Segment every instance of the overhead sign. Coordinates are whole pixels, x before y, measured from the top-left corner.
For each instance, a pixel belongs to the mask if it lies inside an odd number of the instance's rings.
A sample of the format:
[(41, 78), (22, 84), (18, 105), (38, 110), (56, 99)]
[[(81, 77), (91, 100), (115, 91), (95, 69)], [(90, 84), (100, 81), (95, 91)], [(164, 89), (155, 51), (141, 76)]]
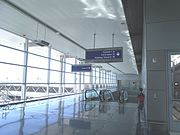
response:
[(72, 72), (91, 72), (92, 71), (92, 67), (91, 64), (79, 64), (77, 65), (72, 65)]
[(123, 62), (123, 48), (121, 47), (115, 47), (111, 48), (105, 48), (91, 49), (87, 49), (86, 52), (86, 62), (93, 62), (91, 63), (95, 62), (102, 63), (117, 62)]

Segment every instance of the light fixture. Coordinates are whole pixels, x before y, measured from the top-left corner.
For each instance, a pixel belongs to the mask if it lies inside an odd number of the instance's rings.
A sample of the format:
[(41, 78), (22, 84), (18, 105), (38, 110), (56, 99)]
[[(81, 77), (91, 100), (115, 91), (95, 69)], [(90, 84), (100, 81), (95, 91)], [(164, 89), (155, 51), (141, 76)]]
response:
[(35, 46), (36, 45), (42, 46), (40, 47), (49, 46), (50, 43), (46, 41), (45, 42), (46, 36), (46, 26), (43, 27), (45, 28), (44, 35), (44, 40), (39, 40), (38, 37), (39, 27), (39, 23), (37, 23), (37, 27), (36, 40), (35, 40), (28, 45), (34, 46), (33, 45)]
[(55, 33), (58, 35), (60, 35), (60, 32), (58, 31)]

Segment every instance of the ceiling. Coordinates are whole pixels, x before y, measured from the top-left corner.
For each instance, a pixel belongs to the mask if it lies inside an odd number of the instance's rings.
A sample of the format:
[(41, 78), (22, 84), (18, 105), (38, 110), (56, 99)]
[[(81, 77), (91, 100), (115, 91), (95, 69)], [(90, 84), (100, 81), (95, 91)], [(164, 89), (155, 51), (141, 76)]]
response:
[(142, 61), (142, 46), (143, 28), (143, 0), (122, 0), (123, 5), (128, 27), (132, 43), (135, 56), (137, 66), (139, 73), (141, 73)]
[[(55, 32), (60, 32), (59, 36), (63, 36), (67, 39), (72, 41), (78, 46), (84, 49), (100, 48), (117, 47), (123, 47), (123, 62), (112, 63), (106, 64), (99, 64), (112, 69), (113, 72), (115, 68), (117, 74), (136, 74), (140, 71), (141, 63), (141, 58), (142, 50), (141, 52), (142, 44), (142, 23), (141, 8), (142, 0), (139, 0), (132, 2), (132, 0), (121, 0), (112, 0), (113, 1), (105, 0), (51, 0), (53, 1), (45, 0), (4, 0), (4, 2), (12, 7), (16, 10), (18, 10), (29, 17), (44, 25)], [(56, 46), (59, 51), (61, 47)], [(128, 31), (128, 26), (129, 28), (130, 31)], [(95, 38), (93, 37), (96, 33)], [(113, 38), (113, 33), (114, 35), (114, 41)], [(122, 9), (124, 5), (124, 10)], [(126, 18), (124, 12), (125, 10)]]

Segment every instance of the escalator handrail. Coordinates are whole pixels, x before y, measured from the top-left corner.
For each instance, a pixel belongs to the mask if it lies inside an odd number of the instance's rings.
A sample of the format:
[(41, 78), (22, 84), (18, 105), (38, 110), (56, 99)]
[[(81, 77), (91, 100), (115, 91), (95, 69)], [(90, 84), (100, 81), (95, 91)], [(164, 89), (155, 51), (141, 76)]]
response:
[(97, 95), (97, 96), (100, 101), (99, 96), (99, 95), (97, 91), (98, 90), (92, 89), (89, 89), (85, 90), (85, 99), (87, 100), (88, 99), (86, 95), (88, 91), (94, 91)]

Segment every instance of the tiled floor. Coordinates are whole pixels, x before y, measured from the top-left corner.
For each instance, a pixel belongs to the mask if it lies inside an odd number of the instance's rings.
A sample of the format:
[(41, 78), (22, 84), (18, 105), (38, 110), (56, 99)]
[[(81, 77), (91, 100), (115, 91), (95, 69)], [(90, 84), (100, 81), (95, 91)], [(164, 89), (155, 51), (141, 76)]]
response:
[(34, 102), (12, 106), (9, 106), (9, 108), (1, 108), (0, 115), (1, 115), (0, 122), (0, 135), (157, 135), (167, 135), (166, 131), (161, 129), (161, 127), (156, 125), (148, 125), (138, 118), (137, 104), (132, 103), (120, 104), (116, 102), (109, 102), (87, 101), (81, 101), (81, 95), (72, 96), (66, 97)]

